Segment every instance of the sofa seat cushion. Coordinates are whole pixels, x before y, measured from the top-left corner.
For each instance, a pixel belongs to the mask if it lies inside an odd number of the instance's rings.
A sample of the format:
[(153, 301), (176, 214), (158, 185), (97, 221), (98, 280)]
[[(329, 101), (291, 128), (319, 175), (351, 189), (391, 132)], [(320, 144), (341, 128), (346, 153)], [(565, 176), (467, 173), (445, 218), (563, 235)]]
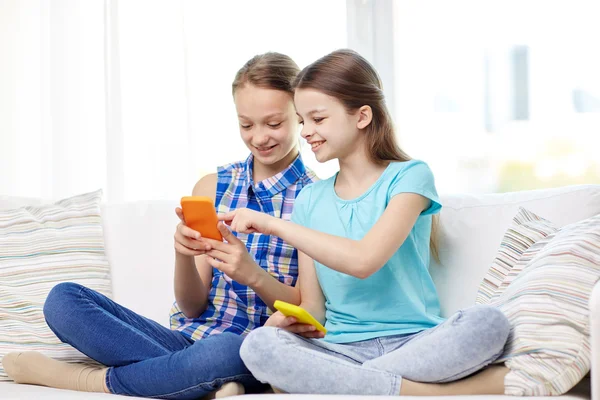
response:
[[(9, 382), (0, 382), (0, 391), (2, 399), (13, 400), (30, 399), (51, 400), (107, 399), (141, 399), (138, 397), (119, 396), (111, 394), (92, 393), (63, 390), (31, 385), (20, 385)], [(264, 394), (251, 394), (253, 395), (234, 396), (240, 400), (344, 400), (348, 399), (357, 400), (389, 400), (398, 399), (398, 396), (356, 396), (334, 395)], [(579, 384), (568, 393), (559, 397), (562, 400), (590, 400), (590, 382), (586, 379)], [(477, 400), (514, 400), (519, 397), (501, 395), (472, 395), (455, 397), (452, 399)], [(443, 397), (425, 396), (404, 396), (403, 399), (418, 400), (443, 400)], [(520, 397), (523, 399), (540, 400), (540, 397)]]

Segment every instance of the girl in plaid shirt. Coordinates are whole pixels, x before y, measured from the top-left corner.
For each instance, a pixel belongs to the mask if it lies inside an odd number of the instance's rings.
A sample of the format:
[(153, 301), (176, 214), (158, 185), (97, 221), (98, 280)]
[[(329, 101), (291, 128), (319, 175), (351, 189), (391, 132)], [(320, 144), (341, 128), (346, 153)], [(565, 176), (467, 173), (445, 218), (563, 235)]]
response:
[[(299, 290), (294, 287), (298, 272), (297, 250), (277, 237), (258, 233), (234, 234), (221, 223), (219, 228), (226, 242), (213, 244), (211, 256), (206, 254), (206, 247), (199, 234), (185, 225), (181, 209), (175, 210), (180, 220), (174, 237), (176, 256), (174, 287), (176, 300), (171, 313), (170, 330), (119, 305), (95, 291), (73, 283), (58, 284), (50, 293), (45, 304), (44, 313), (49, 326), (62, 341), (68, 343), (109, 368), (75, 365), (53, 360), (37, 352), (12, 353), (4, 357), (3, 364), (9, 376), (18, 382), (68, 389), (170, 399), (196, 399), (211, 393), (217, 397), (261, 390), (265, 387), (255, 379), (242, 362), (239, 351), (244, 335), (268, 321), (274, 301), (280, 299), (296, 304), (300, 302)], [(298, 145), (299, 119), (294, 108), (292, 83), (300, 69), (289, 57), (275, 52), (252, 57), (236, 75), (232, 88), (242, 139), (252, 154), (245, 160), (220, 167), (217, 173), (206, 176), (196, 183), (192, 195), (213, 197), (219, 214), (241, 208), (249, 208), (279, 219), (290, 220), (294, 202), (301, 189), (318, 178), (302, 162)]]

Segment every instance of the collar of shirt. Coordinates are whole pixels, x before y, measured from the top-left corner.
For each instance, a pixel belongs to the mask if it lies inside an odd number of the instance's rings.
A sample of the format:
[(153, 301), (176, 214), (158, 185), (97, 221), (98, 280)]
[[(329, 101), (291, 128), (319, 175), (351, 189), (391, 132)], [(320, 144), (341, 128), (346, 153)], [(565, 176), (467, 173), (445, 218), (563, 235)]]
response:
[(254, 194), (261, 200), (266, 200), (270, 199), (281, 192), (294, 183), (306, 173), (306, 169), (300, 154), (296, 158), (286, 169), (271, 177), (256, 183), (253, 179), (253, 156), (251, 153), (244, 163), (244, 170), (246, 191), (253, 190)]

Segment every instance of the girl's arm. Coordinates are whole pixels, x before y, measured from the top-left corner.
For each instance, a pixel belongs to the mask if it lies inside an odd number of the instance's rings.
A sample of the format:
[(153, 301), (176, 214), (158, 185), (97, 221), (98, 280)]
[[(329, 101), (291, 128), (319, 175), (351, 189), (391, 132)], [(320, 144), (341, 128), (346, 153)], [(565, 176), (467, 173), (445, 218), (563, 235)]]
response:
[(260, 214), (248, 209), (238, 210), (224, 215), (222, 219), (229, 222), (233, 229), (242, 232), (252, 232), (257, 231), (278, 236), (313, 259), (332, 269), (358, 278), (365, 279), (379, 270), (392, 256), (404, 242), (408, 236), (421, 212), (428, 208), (430, 204), (430, 200), (423, 196), (413, 193), (400, 193), (393, 197), (381, 217), (361, 240), (355, 240), (332, 235), (310, 229), (293, 223)]
[(281, 300), (295, 305), (300, 303), (300, 290), (296, 287), (290, 286), (281, 282), (262, 269), (260, 269), (260, 277), (253, 284), (249, 285), (271, 310), (275, 311), (273, 304), (276, 300)]
[(325, 324), (325, 299), (317, 277), (314, 261), (309, 256), (298, 250), (299, 273), (298, 280), (298, 284), (300, 287), (300, 293), (301, 301), (300, 306), (306, 310), (323, 325)]
[[(183, 254), (176, 250), (174, 278), (174, 292), (176, 301), (179, 308), (187, 318), (197, 318), (204, 312), (208, 304), (208, 296), (210, 291), (212, 278), (212, 268), (209, 264), (204, 254), (195, 256)], [(197, 182), (192, 192), (193, 196), (206, 196), (215, 199), (217, 178), (216, 174), (211, 174), (204, 177)], [(178, 230), (188, 231), (187, 226)], [(177, 215), (182, 218), (181, 209)], [(196, 255), (203, 252), (197, 251)]]
[[(300, 301), (300, 294), (299, 289), (282, 283), (260, 267), (246, 249), (246, 244), (238, 239), (225, 226), (218, 226), (227, 243), (203, 238), (198, 239), (198, 246), (199, 250), (194, 253), (205, 253), (194, 257), (176, 252), (176, 258), (174, 280), (174, 290), (177, 303), (181, 311), (189, 318), (197, 318), (206, 310), (213, 274), (213, 267), (220, 270), (239, 283), (246, 285), (253, 289), (262, 300), (272, 309), (275, 299), (298, 305)], [(192, 196), (208, 196), (215, 202), (216, 196), (217, 174), (210, 174), (201, 179), (193, 189)], [(202, 248), (206, 243), (210, 243), (210, 250)]]
[(300, 303), (300, 293), (298, 289), (281, 282), (259, 266), (254, 259), (248, 252), (246, 248), (246, 244), (239, 239), (223, 224), (219, 223), (218, 228), (226, 242), (221, 242), (210, 239), (202, 239), (202, 241), (208, 244), (211, 248), (207, 253), (208, 256), (207, 261), (211, 266), (220, 270), (236, 281), (253, 289), (256, 293), (267, 305), (270, 309), (274, 310), (273, 304), (277, 300), (282, 300), (289, 303), (297, 305)]
[[(325, 299), (320, 286), (316, 273), (314, 262), (309, 256), (299, 251), (298, 253), (299, 271), (299, 277), (296, 286), (300, 291), (302, 300), (300, 305), (324, 326), (325, 324)], [(316, 330), (314, 326), (298, 323), (294, 317), (286, 317), (280, 312), (276, 312), (266, 322), (265, 326), (275, 326), (308, 338), (321, 338), (325, 336), (322, 332)]]

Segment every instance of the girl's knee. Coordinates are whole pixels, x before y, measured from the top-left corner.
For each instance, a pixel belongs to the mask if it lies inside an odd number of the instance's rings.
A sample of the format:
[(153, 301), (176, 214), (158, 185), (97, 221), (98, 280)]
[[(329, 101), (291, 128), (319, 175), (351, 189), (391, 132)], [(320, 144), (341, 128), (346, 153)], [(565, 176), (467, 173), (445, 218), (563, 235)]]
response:
[(507, 318), (501, 310), (495, 307), (489, 306), (476, 306), (476, 309), (479, 315), (478, 318), (482, 324), (489, 327), (495, 331), (501, 333), (505, 334), (507, 337), (510, 330), (510, 326), (509, 322)]
[(508, 336), (510, 329), (510, 324), (508, 319), (502, 311), (498, 308), (492, 307), (490, 310), (490, 315), (491, 323), (497, 331), (505, 333), (505, 336)]
[[(224, 332), (217, 335), (213, 335), (208, 337), (209, 338), (202, 339), (206, 341), (210, 339), (211, 347), (216, 347), (220, 349), (220, 353), (227, 358), (240, 358), (240, 350), (244, 340), (244, 336), (230, 332)], [(200, 352), (199, 357), (202, 358), (203, 356), (203, 350), (199, 350)]]
[(503, 348), (510, 333), (510, 324), (507, 318), (501, 310), (495, 307), (482, 305), (478, 305), (469, 309), (470, 317), (474, 330), (481, 330), (480, 337), (490, 339), (488, 344), (491, 350), (495, 349), (499, 351)]
[(63, 282), (65, 283), (60, 283), (53, 287), (46, 298), (43, 309), (44, 316), (48, 324), (50, 325), (63, 319), (66, 313), (69, 313), (69, 305), (74, 303), (76, 297), (84, 286), (71, 282)]
[(240, 350), (240, 356), (250, 371), (254, 374), (256, 374), (258, 368), (270, 365), (275, 355), (275, 350), (277, 339), (277, 332), (278, 328), (270, 327), (261, 327), (249, 333), (242, 343)]

